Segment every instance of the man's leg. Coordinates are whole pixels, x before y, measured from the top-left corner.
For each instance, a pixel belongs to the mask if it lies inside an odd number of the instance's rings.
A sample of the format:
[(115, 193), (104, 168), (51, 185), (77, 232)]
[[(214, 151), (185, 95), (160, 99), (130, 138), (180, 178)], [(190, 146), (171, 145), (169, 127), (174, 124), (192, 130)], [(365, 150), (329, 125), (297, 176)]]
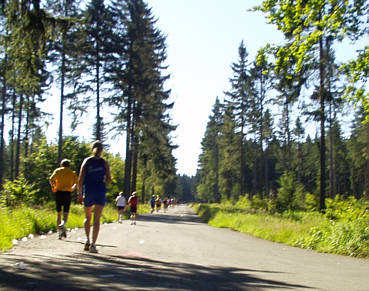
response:
[(61, 221), (62, 211), (58, 211), (57, 214), (57, 225), (58, 227), (61, 223)]
[(66, 192), (65, 195), (64, 208), (64, 212), (63, 219), (64, 221), (63, 226), (64, 228), (67, 223), (68, 217), (68, 216), (70, 208), (71, 200), (71, 194), (70, 192)]
[(95, 205), (94, 214), (94, 218), (92, 242), (94, 245), (96, 242), (98, 237), (100, 226), (100, 220), (104, 206), (99, 205)]
[(93, 206), (85, 206), (84, 210), (85, 210), (84, 228), (85, 230), (86, 237), (85, 250), (89, 250), (90, 242), (90, 226), (92, 211)]

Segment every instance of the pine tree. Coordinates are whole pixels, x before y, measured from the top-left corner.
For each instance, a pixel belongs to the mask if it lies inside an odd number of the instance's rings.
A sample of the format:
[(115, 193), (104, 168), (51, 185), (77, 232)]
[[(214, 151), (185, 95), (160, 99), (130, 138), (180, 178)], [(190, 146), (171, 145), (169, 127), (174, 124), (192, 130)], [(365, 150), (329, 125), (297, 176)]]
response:
[(289, 54), (277, 54), (276, 64), (280, 67), (288, 66), (287, 57), (290, 53), (297, 59), (296, 72), (300, 72), (305, 66), (309, 64), (318, 57), (318, 68), (310, 67), (318, 70), (319, 82), (316, 86), (315, 93), (312, 95), (317, 97), (319, 105), (317, 113), (320, 123), (320, 210), (324, 211), (325, 207), (326, 185), (326, 155), (325, 132), (327, 84), (327, 76), (325, 68), (327, 64), (326, 53), (326, 45), (325, 40), (330, 39), (339, 39), (339, 37), (346, 29), (346, 16), (350, 10), (350, 4), (346, 1), (341, 0), (332, 2), (320, 1), (307, 1), (265, 0), (259, 8), (263, 12), (267, 13), (267, 17), (284, 33), (285, 37), (291, 40), (288, 46)]
[(101, 113), (104, 100), (102, 93), (104, 89), (104, 83), (106, 75), (105, 66), (109, 52), (107, 49), (108, 44), (107, 43), (110, 36), (112, 28), (111, 19), (109, 11), (105, 5), (103, 0), (90, 0), (84, 13), (85, 25), (85, 45), (81, 48), (84, 59), (80, 61), (80, 66), (83, 71), (83, 78), (88, 85), (87, 92), (95, 95), (93, 99), (86, 97), (85, 103), (94, 104), (93, 108), (96, 110), (96, 121), (94, 125), (93, 139), (103, 141), (106, 137), (104, 131), (104, 125), (103, 118)]
[(366, 199), (369, 195), (369, 162), (369, 129), (368, 131), (369, 123), (363, 123), (366, 113), (363, 107), (361, 107), (356, 114), (351, 135), (348, 146), (349, 148), (350, 174), (351, 190), (355, 197), (360, 198), (364, 195)]
[[(0, 189), (3, 183), (3, 179), (5, 176), (5, 146), (6, 148), (5, 139), (5, 122), (6, 116), (8, 112), (8, 104), (10, 100), (8, 93), (8, 89), (6, 73), (8, 69), (8, 60), (6, 51), (4, 55), (4, 57), (1, 61), (0, 66), (0, 74), (2, 81), (1, 80), (0, 114), (0, 170)], [(5, 51), (7, 48), (6, 40), (3, 46)]]
[(240, 187), (241, 189), (240, 180), (240, 173), (238, 163), (239, 165), (240, 153), (238, 144), (239, 138), (240, 133), (237, 133), (237, 127), (233, 113), (232, 105), (229, 105), (225, 110), (224, 119), (221, 130), (221, 134), (219, 139), (220, 151), (220, 157), (219, 168), (220, 172), (219, 177), (219, 189), (222, 200), (237, 200), (240, 196)]
[[(175, 128), (172, 124), (168, 112), (174, 105), (168, 102), (170, 91), (164, 89), (164, 85), (169, 76), (164, 74), (166, 67), (163, 65), (166, 59), (166, 50), (165, 39), (160, 30), (155, 27), (156, 21), (152, 15), (150, 10), (142, 0), (113, 1), (111, 8), (113, 20), (116, 26), (113, 39), (115, 43), (120, 42), (115, 48), (116, 55), (121, 56), (115, 62), (113, 58), (109, 61), (110, 79), (115, 89), (111, 102), (117, 107), (118, 113), (115, 120), (126, 130), (126, 144), (125, 175), (124, 192), (129, 193), (135, 189), (140, 163), (145, 169), (145, 177), (156, 176), (151, 180), (162, 181), (166, 180), (170, 184), (175, 180), (175, 161), (171, 151), (176, 147), (170, 141), (170, 134)], [(118, 63), (121, 67), (114, 65)]]
[(204, 137), (201, 143), (202, 147), (202, 152), (199, 157), (198, 171), (199, 181), (197, 188), (198, 194), (198, 198), (204, 201), (211, 202), (220, 202), (219, 181), (219, 174), (220, 152), (219, 137), (223, 120), (222, 106), (217, 97), (212, 110), (212, 114), (209, 118)]
[(254, 62), (250, 72), (251, 72), (252, 86), (252, 96), (250, 100), (249, 122), (251, 126), (250, 133), (252, 133), (256, 143), (258, 144), (258, 150), (255, 161), (255, 188), (262, 197), (265, 191), (266, 191), (264, 183), (265, 179), (263, 170), (265, 162), (264, 160), (265, 132), (270, 129), (264, 124), (266, 111), (267, 111), (268, 97), (268, 92), (271, 88), (271, 79), (269, 75), (265, 73), (270, 67), (263, 51), (259, 51), (258, 60)]
[(243, 41), (242, 41), (238, 49), (238, 63), (233, 63), (231, 67), (233, 72), (233, 76), (230, 80), (231, 86), (231, 90), (225, 93), (227, 97), (226, 101), (232, 105), (235, 118), (240, 134), (239, 148), (241, 153), (239, 174), (240, 176), (240, 196), (245, 194), (245, 187), (244, 189), (245, 181), (244, 176), (245, 168), (244, 155), (245, 157), (244, 148), (244, 138), (247, 132), (248, 118), (251, 95), (251, 84), (248, 60), (247, 61), (248, 54)]
[[(64, 121), (65, 105), (67, 101), (74, 101), (71, 107), (76, 107), (77, 95), (81, 90), (80, 81), (80, 75), (78, 58), (82, 57), (77, 53), (80, 49), (78, 35), (82, 34), (78, 30), (77, 19), (81, 18), (79, 6), (81, 4), (75, 0), (66, 0), (62, 1), (56, 0), (48, 0), (47, 5), (54, 15), (63, 18), (71, 24), (62, 28), (58, 38), (53, 43), (53, 51), (49, 55), (49, 60), (52, 66), (56, 67), (55, 72), (57, 76), (56, 81), (60, 86), (59, 119), (58, 146), (58, 165), (63, 157), (63, 125)], [(73, 92), (67, 93), (67, 88), (68, 84), (73, 90)], [(77, 112), (73, 112), (75, 117)]]

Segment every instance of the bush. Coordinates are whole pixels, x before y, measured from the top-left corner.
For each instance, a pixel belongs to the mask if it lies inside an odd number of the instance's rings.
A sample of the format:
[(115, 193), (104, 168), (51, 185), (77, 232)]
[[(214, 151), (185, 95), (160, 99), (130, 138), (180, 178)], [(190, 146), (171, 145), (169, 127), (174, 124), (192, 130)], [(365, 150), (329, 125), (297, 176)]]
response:
[(251, 205), (253, 209), (257, 210), (261, 210), (265, 211), (268, 210), (268, 201), (267, 199), (263, 199), (258, 195), (254, 195), (251, 200)]
[(236, 206), (239, 207), (243, 207), (248, 209), (252, 208), (252, 204), (249, 198), (249, 195), (248, 194), (240, 197), (239, 198), (237, 202), (236, 201)]
[(308, 193), (307, 193), (305, 197), (305, 209), (309, 211), (318, 211), (319, 209), (319, 204), (318, 197), (315, 195)]
[(33, 184), (28, 183), (22, 175), (19, 178), (13, 181), (6, 181), (3, 185), (3, 190), (0, 194), (0, 206), (5, 207), (9, 207), (13, 208), (22, 204), (29, 205), (33, 203), (35, 199), (36, 195), (38, 191)]

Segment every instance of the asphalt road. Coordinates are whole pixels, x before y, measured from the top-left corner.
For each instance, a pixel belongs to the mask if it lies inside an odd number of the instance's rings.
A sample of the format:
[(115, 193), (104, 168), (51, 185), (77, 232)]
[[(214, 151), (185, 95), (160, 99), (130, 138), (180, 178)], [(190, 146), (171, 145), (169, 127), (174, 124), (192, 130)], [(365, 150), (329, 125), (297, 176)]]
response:
[(0, 254), (0, 290), (181, 290), (369, 290), (369, 261), (347, 257), (318, 253), (269, 242), (230, 230), (213, 228), (204, 223), (185, 204), (164, 212), (138, 216), (137, 225), (130, 225), (129, 221), (102, 225), (97, 247), (100, 253), (93, 254), (83, 251), (84, 236), (82, 228), (70, 231), (67, 239), (60, 241), (55, 233), (21, 242), (9, 252)]

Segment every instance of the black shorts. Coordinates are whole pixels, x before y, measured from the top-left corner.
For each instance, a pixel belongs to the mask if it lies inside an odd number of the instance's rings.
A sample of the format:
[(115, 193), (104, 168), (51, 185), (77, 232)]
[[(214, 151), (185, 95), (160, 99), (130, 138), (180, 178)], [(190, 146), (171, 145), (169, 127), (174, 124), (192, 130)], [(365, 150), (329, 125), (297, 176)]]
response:
[(124, 209), (126, 207), (122, 206), (117, 206), (117, 209), (120, 210)]
[(55, 194), (56, 204), (56, 208), (57, 212), (61, 212), (63, 206), (63, 212), (69, 212), (69, 210), (71, 202), (71, 192), (65, 191), (57, 191)]
[(137, 206), (130, 206), (130, 212), (132, 213), (136, 213), (137, 211)]

